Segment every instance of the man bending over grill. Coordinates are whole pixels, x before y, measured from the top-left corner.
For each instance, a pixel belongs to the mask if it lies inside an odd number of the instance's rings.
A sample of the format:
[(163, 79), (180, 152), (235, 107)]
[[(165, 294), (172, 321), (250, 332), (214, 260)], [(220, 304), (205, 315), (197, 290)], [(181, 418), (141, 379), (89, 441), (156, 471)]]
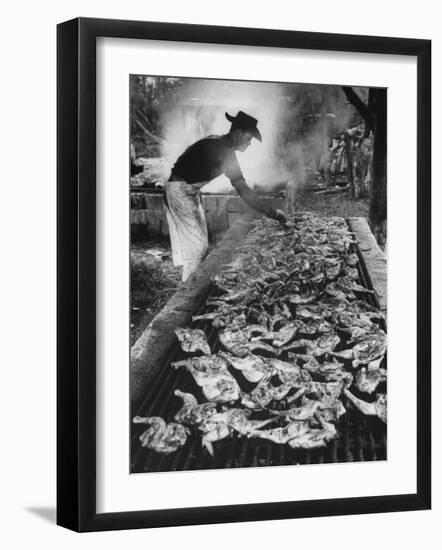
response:
[(280, 222), (285, 222), (285, 216), (282, 210), (274, 209), (261, 199), (246, 183), (234, 151), (244, 152), (249, 146), (253, 137), (261, 142), (262, 138), (257, 126), (258, 120), (240, 110), (235, 117), (225, 113), (226, 118), (231, 122), (231, 128), (227, 134), (219, 136), (210, 136), (197, 141), (183, 152), (174, 165), (169, 180), (165, 186), (166, 208), (174, 265), (183, 267), (182, 278), (183, 282), (195, 271), (206, 255), (208, 248), (208, 236), (206, 222), (199, 189), (223, 173), (228, 177), (242, 199), (252, 208)]

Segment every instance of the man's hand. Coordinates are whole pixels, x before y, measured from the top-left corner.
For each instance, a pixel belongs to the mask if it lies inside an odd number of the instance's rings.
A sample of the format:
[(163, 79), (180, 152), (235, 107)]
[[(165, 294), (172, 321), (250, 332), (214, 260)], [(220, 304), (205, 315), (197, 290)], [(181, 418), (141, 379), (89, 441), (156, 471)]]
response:
[(273, 214), (272, 218), (281, 223), (284, 224), (287, 222), (287, 219), (284, 213), (281, 209), (276, 209)]

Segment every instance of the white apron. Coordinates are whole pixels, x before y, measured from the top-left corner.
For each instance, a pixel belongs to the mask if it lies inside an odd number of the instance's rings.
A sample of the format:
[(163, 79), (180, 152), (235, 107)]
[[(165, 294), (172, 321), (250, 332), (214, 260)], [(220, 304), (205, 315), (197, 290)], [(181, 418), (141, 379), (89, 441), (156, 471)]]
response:
[(181, 181), (168, 181), (164, 187), (167, 203), (166, 212), (171, 243), (173, 262), (175, 266), (183, 266), (182, 280), (185, 281), (198, 267), (206, 255), (208, 248), (208, 237), (206, 221), (200, 195), (200, 188), (208, 182), (191, 184)]

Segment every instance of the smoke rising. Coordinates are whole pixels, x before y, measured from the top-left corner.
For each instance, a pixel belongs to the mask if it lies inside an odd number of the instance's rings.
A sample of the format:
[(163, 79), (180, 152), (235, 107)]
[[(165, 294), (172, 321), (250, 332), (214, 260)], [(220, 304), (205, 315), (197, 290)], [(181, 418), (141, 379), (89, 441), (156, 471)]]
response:
[[(230, 124), (225, 117), (225, 111), (233, 115), (242, 110), (258, 119), (258, 126), (263, 138), (262, 144), (255, 139), (245, 153), (236, 153), (248, 185), (270, 191), (288, 180), (294, 180), (297, 186), (304, 185), (310, 174), (318, 169), (326, 162), (330, 137), (343, 131), (349, 126), (355, 114), (354, 108), (349, 105), (340, 87), (320, 85), (208, 80), (200, 79), (184, 79), (174, 103), (158, 104), (158, 114), (163, 138), (162, 155), (167, 158), (171, 166), (182, 152), (195, 141), (209, 135), (228, 133)], [(225, 192), (232, 188), (226, 176), (221, 176), (203, 188), (205, 192)]]

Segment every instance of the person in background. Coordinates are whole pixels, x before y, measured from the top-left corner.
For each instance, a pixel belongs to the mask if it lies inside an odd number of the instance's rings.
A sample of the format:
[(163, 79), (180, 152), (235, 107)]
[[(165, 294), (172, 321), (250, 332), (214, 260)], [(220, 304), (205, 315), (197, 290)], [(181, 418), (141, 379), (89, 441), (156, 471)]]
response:
[(257, 126), (257, 119), (240, 110), (236, 116), (224, 113), (231, 126), (228, 133), (220, 136), (214, 135), (201, 139), (190, 146), (179, 156), (172, 169), (170, 177), (164, 188), (167, 215), (174, 265), (183, 267), (182, 280), (184, 281), (195, 271), (206, 255), (208, 248), (208, 232), (200, 195), (200, 189), (219, 175), (225, 174), (246, 204), (257, 211), (283, 223), (287, 220), (282, 210), (273, 208), (263, 200), (247, 185), (238, 162), (235, 151), (245, 152), (254, 138), (261, 142), (262, 138)]

